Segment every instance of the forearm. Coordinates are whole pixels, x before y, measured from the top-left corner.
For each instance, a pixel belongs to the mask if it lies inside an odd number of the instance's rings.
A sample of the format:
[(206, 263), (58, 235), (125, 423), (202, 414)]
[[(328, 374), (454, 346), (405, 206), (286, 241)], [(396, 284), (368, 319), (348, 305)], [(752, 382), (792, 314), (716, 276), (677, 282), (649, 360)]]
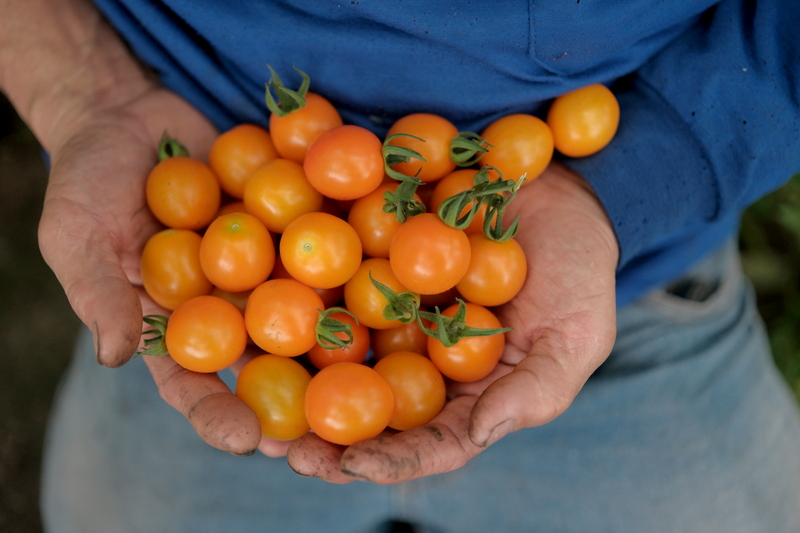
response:
[(67, 132), (92, 109), (114, 107), (134, 99), (152, 86), (145, 73), (116, 34), (90, 2), (83, 0), (0, 0), (0, 87), (35, 134), (47, 151), (57, 150), (60, 139), (68, 138)]

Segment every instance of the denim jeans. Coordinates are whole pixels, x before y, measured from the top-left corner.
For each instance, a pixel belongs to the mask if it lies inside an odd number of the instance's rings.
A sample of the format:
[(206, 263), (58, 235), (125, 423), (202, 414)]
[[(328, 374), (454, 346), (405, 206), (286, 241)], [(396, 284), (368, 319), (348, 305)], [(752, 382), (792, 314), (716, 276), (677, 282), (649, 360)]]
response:
[[(618, 311), (618, 337), (612, 354), (590, 379), (565, 414), (545, 426), (523, 430), (503, 438), (458, 471), (388, 487), (359, 482), (339, 486), (295, 475), (283, 459), (233, 456), (205, 445), (184, 419), (161, 400), (143, 362), (136, 360), (121, 369), (105, 369), (95, 363), (89, 333), (82, 334), (73, 363), (61, 385), (48, 434), (43, 479), (43, 517), (50, 533), (303, 531), (333, 533), (378, 531), (388, 519), (406, 520), (432, 532), (675, 532), (776, 533), (800, 531), (800, 416), (796, 402), (774, 367), (751, 288), (742, 275), (735, 247), (731, 242), (666, 290), (657, 290)], [(672, 293), (691, 286), (711, 287), (702, 302)]]

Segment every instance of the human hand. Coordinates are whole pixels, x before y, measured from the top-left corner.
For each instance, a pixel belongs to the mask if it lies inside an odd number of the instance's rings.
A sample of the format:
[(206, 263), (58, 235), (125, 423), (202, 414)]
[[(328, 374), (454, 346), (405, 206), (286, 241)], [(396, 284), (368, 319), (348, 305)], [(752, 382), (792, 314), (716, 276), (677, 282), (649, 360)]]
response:
[(538, 179), (520, 189), (517, 198), (510, 204), (506, 217), (521, 216), (518, 240), (528, 259), (528, 278), (518, 297), (497, 310), (502, 323), (514, 329), (506, 334), (506, 348), (500, 363), (489, 377), (475, 383), (450, 383), (451, 402), (428, 425), (399, 433), (386, 432), (375, 438), (344, 447), (328, 443), (310, 433), (293, 442), (288, 449), (288, 463), (298, 473), (340, 484), (360, 479), (382, 484), (391, 484), (457, 469), (486, 448), (510, 432), (547, 423), (566, 410), (594, 370), (609, 356), (616, 335), (615, 272), (619, 254), (616, 239), (604, 210), (586, 181), (558, 163), (553, 163)]

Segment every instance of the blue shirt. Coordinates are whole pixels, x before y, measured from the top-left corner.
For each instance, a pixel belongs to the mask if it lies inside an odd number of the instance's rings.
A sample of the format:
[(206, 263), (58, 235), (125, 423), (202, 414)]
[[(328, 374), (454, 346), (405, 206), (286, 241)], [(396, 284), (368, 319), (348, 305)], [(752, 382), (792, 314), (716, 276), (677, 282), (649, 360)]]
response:
[(262, 101), (270, 63), (290, 87), (301, 81), (291, 68), (294, 64), (312, 76), (312, 91), (325, 95), (340, 111), (344, 120), (383, 134), (396, 119), (413, 112), (435, 112), (452, 120), (460, 130), (478, 131), (502, 115), (519, 112), (543, 115), (551, 98), (593, 82), (612, 86), (621, 104), (621, 123), (616, 137), (601, 153), (582, 159), (562, 158), (563, 162), (584, 176), (595, 189), (614, 226), (621, 252), (617, 276), (617, 301), (621, 305), (674, 278), (735, 232), (742, 209), (800, 171), (800, 20), (800, 1), (784, 0), (763, 2), (692, 0), (678, 2), (583, 0), (433, 2), (429, 0), (280, 2), (205, 0), (94, 0), (138, 56), (158, 72), (164, 85), (180, 94), (224, 130), (244, 121), (267, 125), (268, 113)]

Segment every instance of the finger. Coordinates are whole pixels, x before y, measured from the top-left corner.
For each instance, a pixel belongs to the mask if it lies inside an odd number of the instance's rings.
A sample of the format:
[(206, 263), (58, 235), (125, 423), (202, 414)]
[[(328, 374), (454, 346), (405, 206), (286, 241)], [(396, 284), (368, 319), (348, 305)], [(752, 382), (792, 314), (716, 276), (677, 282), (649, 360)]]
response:
[(257, 449), (266, 456), (274, 458), (286, 456), (288, 449), (292, 442), (293, 441), (280, 441), (262, 437)]
[(288, 449), (287, 458), (289, 466), (299, 475), (307, 477), (316, 477), (328, 482), (338, 484), (350, 483), (357, 478), (343, 472), (340, 464), (345, 447), (327, 442), (312, 432), (292, 441)]
[(341, 456), (340, 470), (354, 478), (366, 480), (383, 485), (394, 484), (426, 476), (448, 472), (459, 468), (484, 449), (470, 442), (468, 434), (468, 422), (470, 412), (477, 398), (473, 396), (462, 396), (447, 403), (441, 413), (426, 425), (392, 435), (385, 434), (374, 439), (365, 440), (348, 447)]
[(213, 447), (238, 455), (249, 455), (255, 452), (262, 439), (260, 424), (256, 415), (249, 407), (231, 393), (229, 389), (216, 374), (202, 374), (189, 371), (181, 367), (168, 355), (162, 356), (143, 356), (148, 367), (155, 381), (161, 396), (166, 402), (184, 415), (201, 438)]

